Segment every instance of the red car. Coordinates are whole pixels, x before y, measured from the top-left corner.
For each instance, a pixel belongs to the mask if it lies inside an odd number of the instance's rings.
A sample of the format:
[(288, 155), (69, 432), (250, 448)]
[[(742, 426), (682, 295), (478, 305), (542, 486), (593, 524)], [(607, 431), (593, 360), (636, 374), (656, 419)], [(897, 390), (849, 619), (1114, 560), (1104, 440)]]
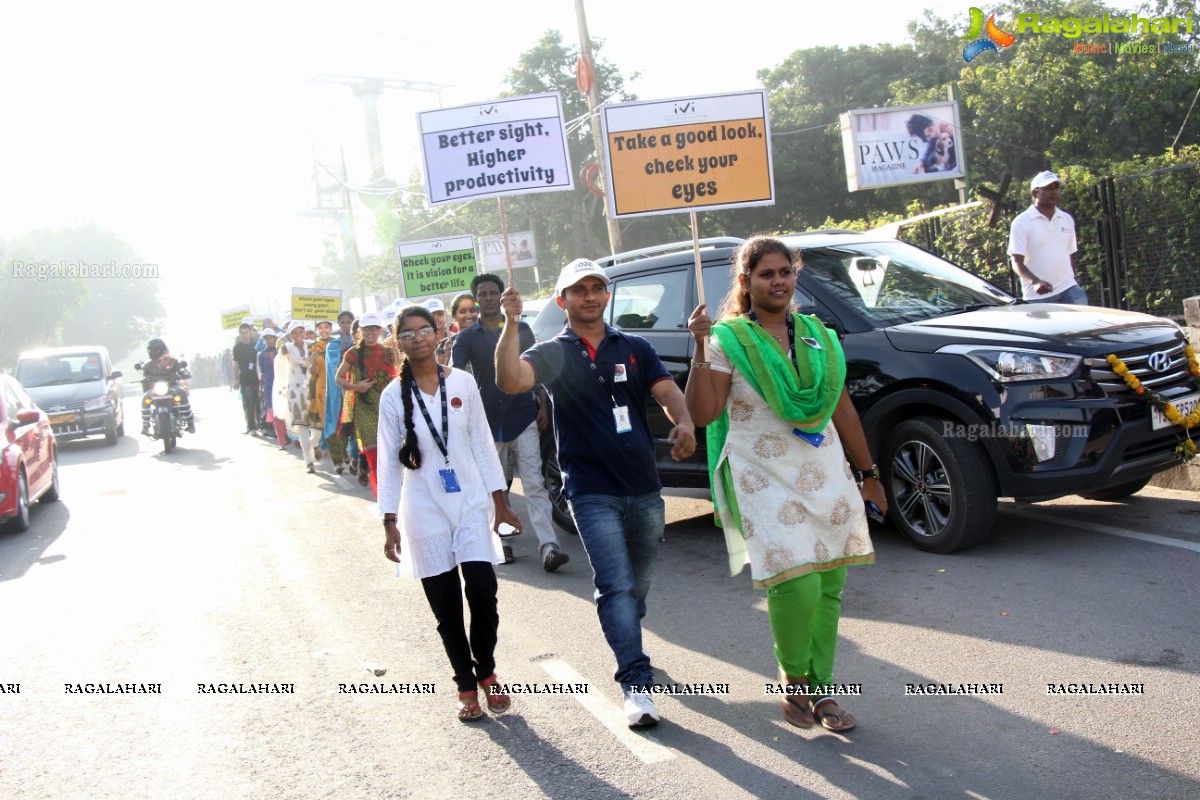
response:
[(0, 522), (6, 531), (19, 532), (27, 530), (30, 524), (30, 503), (40, 498), (44, 503), (59, 500), (59, 479), (57, 461), (57, 444), (48, 418), (16, 380), (0, 373)]

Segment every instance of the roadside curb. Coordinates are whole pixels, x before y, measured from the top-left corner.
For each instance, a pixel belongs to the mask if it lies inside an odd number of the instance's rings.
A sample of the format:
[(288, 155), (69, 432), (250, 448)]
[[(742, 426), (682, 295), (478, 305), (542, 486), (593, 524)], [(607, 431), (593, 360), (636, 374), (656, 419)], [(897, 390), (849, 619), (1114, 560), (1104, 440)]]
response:
[(1158, 474), (1152, 478), (1149, 485), (1159, 488), (1200, 492), (1200, 463), (1194, 461), (1176, 467)]

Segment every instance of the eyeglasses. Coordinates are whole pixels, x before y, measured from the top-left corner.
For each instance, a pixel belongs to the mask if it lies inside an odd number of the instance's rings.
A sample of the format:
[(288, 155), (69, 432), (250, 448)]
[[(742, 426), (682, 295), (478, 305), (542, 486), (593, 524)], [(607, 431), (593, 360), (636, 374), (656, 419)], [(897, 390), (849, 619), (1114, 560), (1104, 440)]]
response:
[(419, 335), (424, 338), (429, 338), (435, 334), (435, 329), (430, 326), (424, 326), (415, 330), (407, 330), (398, 334), (398, 339), (402, 342), (411, 342)]

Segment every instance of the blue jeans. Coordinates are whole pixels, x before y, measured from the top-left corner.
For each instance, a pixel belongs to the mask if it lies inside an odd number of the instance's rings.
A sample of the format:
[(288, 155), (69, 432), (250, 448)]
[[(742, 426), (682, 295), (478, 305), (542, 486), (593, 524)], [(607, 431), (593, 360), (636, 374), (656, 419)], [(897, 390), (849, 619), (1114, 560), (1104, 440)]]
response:
[(1055, 303), (1085, 305), (1089, 305), (1088, 295), (1084, 289), (1076, 284), (1055, 295), (1045, 298), (1040, 297), (1035, 299), (1029, 300), (1030, 303)]
[(570, 499), (569, 505), (594, 574), (595, 596), (600, 625), (617, 662), (614, 677), (627, 692), (630, 688), (650, 686), (653, 677), (649, 658), (643, 651), (640, 619), (646, 615), (646, 600), (658, 553), (658, 543), (665, 528), (665, 504), (659, 492), (627, 497), (596, 494), (579, 495)]

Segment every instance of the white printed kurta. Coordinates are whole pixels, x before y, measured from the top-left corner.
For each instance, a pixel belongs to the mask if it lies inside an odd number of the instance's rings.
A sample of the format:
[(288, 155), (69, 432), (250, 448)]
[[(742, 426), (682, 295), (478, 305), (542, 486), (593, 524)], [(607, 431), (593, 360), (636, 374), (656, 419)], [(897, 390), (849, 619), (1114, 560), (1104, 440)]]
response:
[[(394, 379), (381, 393), (378, 438), (378, 474), (379, 512), (397, 514), (401, 540), (401, 570), (419, 579), (441, 574), (466, 561), (504, 562), (501, 540), (491, 529), (492, 491), (503, 490), (506, 485), (480, 395), (474, 379), (464, 370), (448, 369), (445, 379), (448, 399), (449, 458), (462, 492), (446, 493), (439, 472), (447, 466), (414, 397), (412, 423), (416, 431), (422, 458), (421, 469), (411, 471), (400, 464), (398, 454), (405, 437), (405, 419), (400, 378)], [(441, 435), (441, 392), (422, 396), (431, 419)]]
[[(714, 336), (709, 343), (712, 370), (733, 374), (727, 405), (730, 421), (729, 432), (720, 458), (729, 462), (748, 560), (755, 588), (764, 588), (810, 572), (821, 571), (849, 564), (871, 563), (874, 559), (863, 502), (832, 420), (825, 426), (823, 443), (817, 447), (793, 434), (794, 426), (779, 418), (765, 401), (730, 363)], [(720, 481), (714, 481), (719, 507), (729, 507)]]
[(309, 359), (306, 352), (302, 355), (290, 341), (279, 346), (275, 361), (275, 375), (274, 392), (276, 397), (271, 400), (274, 417), (284, 420), (288, 427), (307, 427), (308, 423), (306, 414)]

